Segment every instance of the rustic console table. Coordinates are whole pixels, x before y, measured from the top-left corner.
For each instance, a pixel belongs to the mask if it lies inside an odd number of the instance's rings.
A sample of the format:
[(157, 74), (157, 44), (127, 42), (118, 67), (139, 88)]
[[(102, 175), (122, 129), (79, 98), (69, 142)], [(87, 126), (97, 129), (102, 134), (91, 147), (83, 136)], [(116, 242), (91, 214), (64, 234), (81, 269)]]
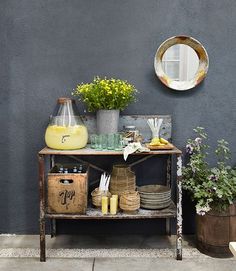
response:
[[(51, 223), (51, 235), (56, 236), (56, 219), (141, 219), (166, 218), (166, 233), (170, 235), (171, 230), (170, 225), (171, 218), (176, 217), (177, 232), (176, 249), (176, 258), (181, 261), (182, 257), (182, 185), (181, 181), (182, 177), (182, 164), (181, 151), (175, 147), (173, 150), (165, 150), (151, 151), (147, 153), (136, 153), (131, 155), (137, 157), (137, 161), (129, 164), (131, 167), (140, 163), (154, 156), (167, 156), (166, 183), (171, 188), (172, 180), (172, 157), (177, 156), (177, 166), (176, 205), (173, 200), (171, 204), (168, 208), (160, 210), (149, 210), (139, 209), (138, 213), (134, 215), (130, 215), (119, 212), (117, 215), (106, 215), (102, 216), (100, 211), (96, 209), (88, 207), (86, 214), (72, 214), (52, 213), (48, 212), (46, 196), (47, 191), (46, 170), (46, 162), (50, 159), (50, 167), (52, 168), (55, 162), (56, 156), (66, 156), (83, 163), (86, 156), (106, 156), (110, 157), (123, 155), (123, 151), (99, 151), (88, 148), (70, 151), (63, 151), (46, 148), (42, 149), (38, 154), (39, 172), (40, 198), (40, 261), (46, 261), (45, 240), (45, 225), (46, 219), (50, 219)], [(163, 118), (163, 122), (161, 127), (160, 136), (165, 138), (171, 142), (171, 132), (172, 124), (170, 115), (124, 115), (120, 117), (119, 126), (119, 130), (122, 130), (123, 126), (133, 124), (140, 131), (144, 139), (150, 140), (151, 136), (151, 131), (147, 124), (147, 118)], [(96, 124), (94, 116), (86, 115), (82, 117), (85, 124), (90, 135), (96, 131)], [(89, 162), (89, 167), (102, 172), (105, 170)]]
[[(177, 201), (176, 206), (173, 201), (169, 207), (161, 210), (148, 210), (140, 209), (137, 214), (133, 215), (119, 213), (116, 215), (107, 215), (101, 216), (101, 212), (96, 209), (88, 208), (86, 214), (82, 215), (78, 214), (67, 214), (51, 213), (47, 212), (46, 199), (46, 186), (45, 171), (46, 157), (50, 157), (51, 165), (53, 167), (55, 156), (69, 156), (79, 161), (81, 157), (88, 156), (98, 156), (107, 155), (105, 156), (123, 155), (123, 152), (119, 151), (98, 151), (87, 148), (85, 149), (69, 151), (62, 151), (45, 148), (38, 153), (39, 173), (40, 197), (40, 261), (46, 261), (45, 240), (45, 221), (47, 218), (51, 219), (55, 222), (55, 219), (143, 219), (166, 218), (166, 230), (169, 235), (170, 233), (170, 218), (177, 217), (177, 229), (176, 252), (176, 256), (178, 260), (182, 260), (182, 192), (181, 181), (182, 175), (181, 170), (182, 166), (181, 151), (175, 147), (173, 150), (167, 150), (151, 151), (147, 153), (136, 153), (131, 155), (139, 156), (139, 160), (130, 165), (131, 166), (146, 160), (151, 157), (161, 155), (168, 155), (167, 166), (167, 185), (171, 186), (171, 157), (176, 154), (177, 158)], [(53, 225), (53, 235), (55, 235), (55, 223)], [(99, 170), (99, 168), (91, 164), (91, 166)]]

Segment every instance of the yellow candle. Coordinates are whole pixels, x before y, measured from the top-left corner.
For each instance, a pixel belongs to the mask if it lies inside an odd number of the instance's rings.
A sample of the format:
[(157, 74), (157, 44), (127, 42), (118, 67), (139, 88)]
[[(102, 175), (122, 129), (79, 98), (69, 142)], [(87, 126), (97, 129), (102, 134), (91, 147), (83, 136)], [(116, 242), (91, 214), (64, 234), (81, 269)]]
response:
[(112, 198), (116, 198), (117, 204), (117, 210), (118, 208), (118, 195), (112, 195)]
[(117, 213), (117, 198), (115, 197), (111, 197), (110, 200), (110, 212), (113, 216), (114, 215)]
[(104, 215), (108, 213), (108, 197), (104, 196), (102, 196), (102, 214), (104, 214)]

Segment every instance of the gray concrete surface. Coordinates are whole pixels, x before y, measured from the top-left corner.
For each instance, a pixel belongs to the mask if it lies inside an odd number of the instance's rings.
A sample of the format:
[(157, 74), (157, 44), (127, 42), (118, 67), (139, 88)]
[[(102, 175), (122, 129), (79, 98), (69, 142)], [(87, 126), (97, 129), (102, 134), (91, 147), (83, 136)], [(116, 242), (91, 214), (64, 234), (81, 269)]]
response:
[(63, 271), (67, 270), (72, 271), (74, 270), (79, 271), (122, 271), (126, 270), (139, 271), (155, 271), (153, 270), (173, 271), (235, 271), (236, 263), (225, 259), (186, 259), (182, 261), (177, 261), (174, 259), (163, 259), (145, 258), (139, 257), (141, 258), (122, 258), (78, 259), (48, 259), (46, 263), (41, 263), (36, 259), (0, 259), (0, 271), (53, 271), (51, 270), (59, 271)]
[[(173, 234), (171, 237), (162, 235), (100, 235), (95, 234), (91, 235), (59, 235), (55, 237), (57, 238), (52, 238), (47, 234), (46, 239), (47, 248), (54, 249), (64, 248), (65, 249), (74, 248), (83, 249), (81, 248), (87, 249), (92, 248), (96, 249), (100, 249), (125, 248), (134, 249), (132, 248), (147, 249), (161, 249), (168, 248), (172, 249), (175, 248), (176, 237)], [(39, 248), (39, 235), (12, 235), (8, 236), (4, 235), (0, 235), (0, 248)], [(194, 236), (190, 235), (185, 235), (183, 242), (183, 247), (188, 248), (195, 248), (194, 240)]]
[(121, 271), (125, 270), (140, 271), (152, 271), (156, 270), (171, 271), (214, 271), (235, 271), (236, 263), (233, 263), (227, 260), (211, 259), (204, 260), (198, 259), (185, 259), (182, 261), (177, 261), (174, 259), (158, 259), (136, 258), (130, 259), (95, 259), (95, 269), (93, 270), (100, 271), (104, 270)]
[[(157, 249), (174, 248), (175, 244), (175, 236), (170, 237), (158, 236), (129, 236), (125, 235), (121, 236), (112, 236), (104, 238), (104, 236), (60, 236), (52, 239), (47, 235), (47, 249), (57, 249), (66, 248), (70, 249), (81, 248), (88, 249), (95, 248), (99, 249), (104, 248), (110, 249), (110, 254), (106, 257), (98, 257), (72, 258), (56, 258), (48, 257), (46, 263), (40, 263), (38, 257), (20, 258), (5, 258), (1, 257), (1, 251), (8, 248), (19, 249), (19, 248), (26, 249), (37, 249), (39, 241), (38, 236), (6, 236), (0, 235), (0, 270), (3, 271), (45, 271), (77, 270), (82, 271), (121, 271), (125, 270), (140, 271), (164, 270), (165, 271), (196, 271), (235, 271), (236, 261), (234, 258), (224, 259), (217, 259), (206, 256), (202, 254), (194, 255), (189, 254), (188, 257), (184, 257), (182, 261), (177, 261), (172, 257), (167, 257), (163, 255), (159, 258), (149, 257), (144, 252), (148, 249), (153, 248)], [(131, 250), (136, 247), (139, 248), (140, 257), (115, 257), (112, 253), (113, 249), (128, 248)], [(183, 244), (184, 250), (194, 249), (194, 240), (193, 236), (185, 236)]]
[(94, 270), (93, 265), (94, 259), (48, 259), (46, 263), (41, 263), (37, 260), (39, 259), (34, 259), (30, 258), (32, 259), (0, 259), (0, 270), (3, 271), (54, 271), (70, 271), (74, 270), (81, 271), (90, 271)]

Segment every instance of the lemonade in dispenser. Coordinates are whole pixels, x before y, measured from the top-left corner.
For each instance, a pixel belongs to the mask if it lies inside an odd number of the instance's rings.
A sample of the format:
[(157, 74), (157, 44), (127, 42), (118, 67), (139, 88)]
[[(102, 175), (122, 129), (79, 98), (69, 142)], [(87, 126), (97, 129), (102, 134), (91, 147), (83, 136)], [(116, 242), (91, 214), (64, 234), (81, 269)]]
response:
[(69, 98), (59, 98), (57, 102), (57, 106), (55, 111), (53, 115), (51, 116), (50, 121), (45, 133), (45, 140), (46, 144), (49, 148), (63, 150), (68, 150), (79, 149), (85, 147), (87, 143), (88, 139), (88, 131), (78, 113), (75, 101)]

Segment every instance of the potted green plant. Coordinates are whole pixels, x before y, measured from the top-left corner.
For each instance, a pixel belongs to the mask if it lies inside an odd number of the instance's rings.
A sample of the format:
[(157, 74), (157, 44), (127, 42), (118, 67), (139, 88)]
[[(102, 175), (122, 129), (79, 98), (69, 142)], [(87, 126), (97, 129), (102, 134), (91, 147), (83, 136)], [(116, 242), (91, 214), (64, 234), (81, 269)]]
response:
[(198, 248), (203, 252), (210, 255), (219, 256), (228, 256), (230, 252), (228, 248), (229, 241), (236, 241), (236, 208), (234, 203), (236, 199), (236, 170), (227, 164), (227, 162), (230, 158), (230, 150), (227, 142), (223, 139), (219, 140), (215, 150), (215, 154), (217, 158), (217, 165), (211, 168), (206, 160), (208, 156), (209, 145), (207, 143), (206, 145), (207, 135), (203, 127), (198, 127), (194, 130), (197, 135), (195, 139), (189, 139), (186, 147), (186, 151), (189, 156), (189, 160), (183, 171), (183, 188), (189, 191), (195, 203), (197, 216), (196, 214), (197, 229), (196, 234)]
[(82, 83), (77, 85), (76, 89), (72, 94), (79, 97), (88, 107), (88, 111), (92, 112), (96, 111), (97, 125), (97, 129), (98, 133), (117, 133), (118, 129), (119, 114), (121, 110), (125, 109), (131, 102), (135, 101), (135, 96), (137, 92), (136, 88), (131, 84), (126, 81), (118, 79), (111, 78), (111, 79), (106, 78), (101, 78), (96, 76), (91, 83)]

